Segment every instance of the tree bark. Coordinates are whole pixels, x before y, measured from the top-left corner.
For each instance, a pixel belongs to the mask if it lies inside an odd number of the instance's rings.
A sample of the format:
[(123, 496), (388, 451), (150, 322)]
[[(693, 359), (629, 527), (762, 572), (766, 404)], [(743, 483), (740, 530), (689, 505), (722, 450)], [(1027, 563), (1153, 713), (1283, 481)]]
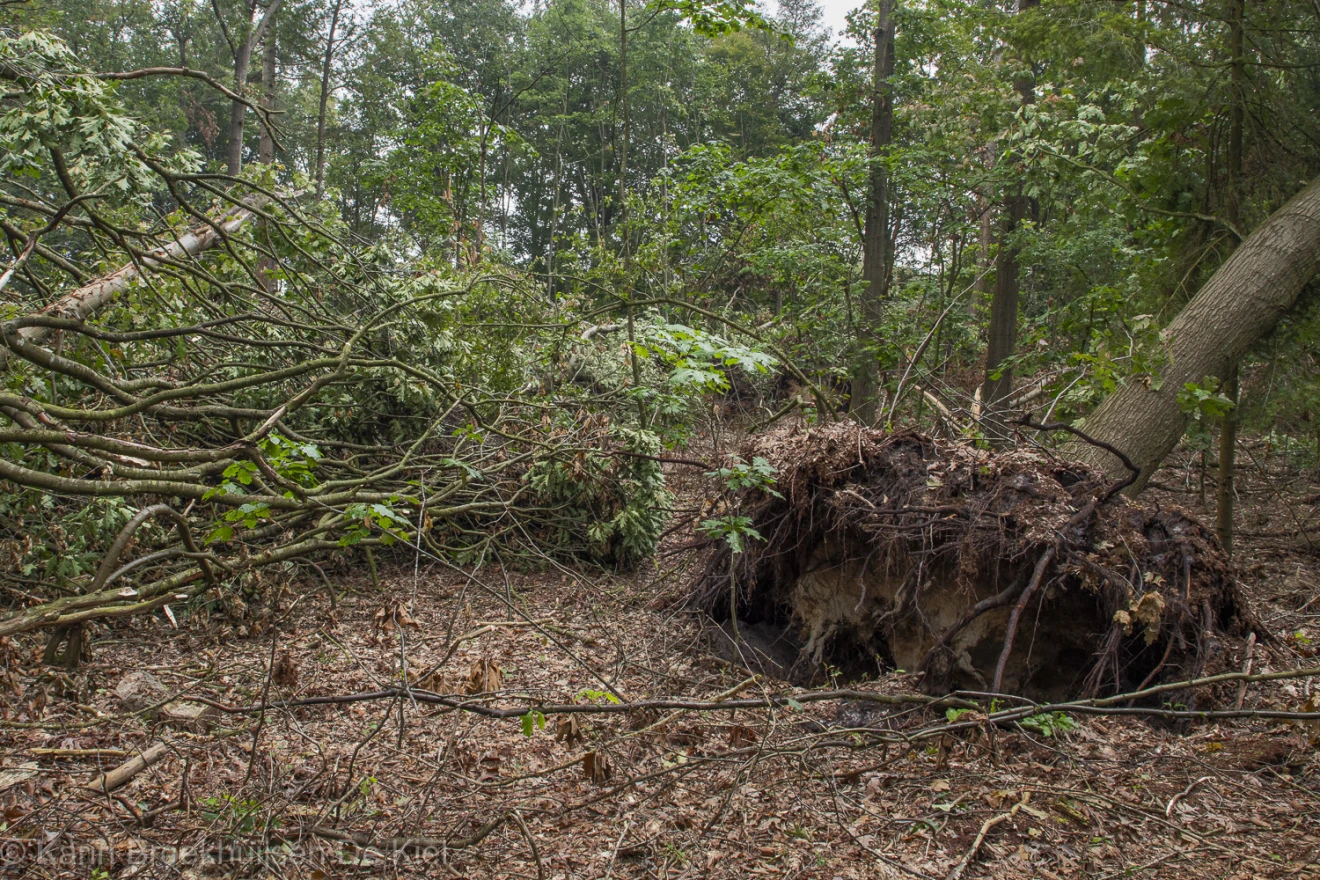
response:
[[(237, 176), (241, 170), (244, 123), (246, 106), (235, 99), (231, 104), (231, 109), (227, 145), (227, 173), (231, 176)], [(235, 93), (245, 97), (248, 74), (253, 46), (249, 40), (245, 40), (240, 45), (234, 59)]]
[[(267, 119), (276, 110), (277, 98), (277, 30), (272, 26), (269, 30), (264, 41), (262, 56), (262, 105), (267, 114)], [(273, 133), (265, 120), (261, 125), (261, 131), (258, 150), (258, 160), (261, 164), (270, 165), (274, 163), (275, 143)]]
[[(1178, 393), (1186, 383), (1203, 381), (1207, 375), (1224, 379), (1252, 346), (1266, 336), (1295, 303), (1303, 288), (1320, 270), (1320, 181), (1318, 177), (1253, 231), (1163, 332), (1166, 362), (1156, 382), (1130, 381), (1108, 396), (1084, 424), (1087, 433), (1124, 451), (1142, 472), (1127, 493), (1139, 494), (1158, 466), (1181, 439), (1190, 417), (1179, 406)], [(1127, 473), (1119, 459), (1099, 448), (1076, 440), (1067, 447), (1072, 457), (1099, 467), (1115, 478)]]
[[(263, 44), (262, 59), (262, 104), (267, 116), (262, 123), (258, 149), (258, 163), (268, 166), (274, 164), (275, 140), (269, 124), (270, 116), (276, 109), (277, 95), (277, 29), (273, 26), (268, 30)], [(258, 261), (257, 276), (266, 292), (275, 291), (275, 261), (269, 257), (264, 256)], [(268, 248), (272, 246), (265, 218), (258, 221), (262, 236)]]
[(1016, 192), (1006, 200), (999, 249), (996, 261), (995, 280), (988, 327), (985, 377), (982, 389), (983, 413), (983, 429), (993, 443), (1002, 443), (1008, 438), (1009, 432), (1002, 419), (1006, 400), (1012, 392), (1014, 379), (1011, 365), (1005, 363), (1015, 352), (1020, 293), (1018, 249), (1009, 242), (1028, 215), (1028, 198), (1022, 194), (1020, 184)]
[(325, 142), (328, 98), (330, 94), (330, 82), (334, 53), (336, 32), (343, 0), (334, 0), (321, 73), (316, 142), (315, 175), (315, 187), (316, 201), (320, 201), (324, 194)]
[[(235, 93), (241, 97), (246, 97), (246, 88), (253, 50), (271, 26), (283, 0), (272, 0), (262, 20), (255, 28), (250, 27), (257, 8), (256, 0), (252, 0), (247, 25), (247, 32), (234, 49), (234, 63)], [(227, 174), (237, 176), (241, 170), (244, 127), (246, 106), (243, 102), (236, 100), (231, 103), (231, 111), (228, 135), (227, 164)]]
[[(1229, 140), (1227, 152), (1227, 194), (1225, 213), (1233, 229), (1239, 228), (1242, 201), (1241, 180), (1242, 171), (1244, 107), (1246, 94), (1243, 30), (1244, 0), (1233, 0), (1230, 21), (1230, 65), (1231, 99)], [(1225, 392), (1233, 402), (1233, 408), (1223, 416), (1221, 426), (1216, 523), (1218, 535), (1225, 551), (1231, 555), (1233, 543), (1233, 513), (1235, 497), (1235, 451), (1238, 424), (1239, 374), (1238, 364), (1234, 361), (1225, 382)]]
[(893, 22), (894, 0), (880, 0), (878, 22), (874, 34), (875, 54), (874, 59), (871, 140), (870, 194), (867, 202), (863, 238), (863, 257), (860, 325), (858, 331), (859, 362), (852, 389), (851, 412), (857, 420), (866, 425), (874, 425), (878, 417), (880, 386), (879, 366), (874, 348), (878, 344), (889, 290), (889, 177), (884, 161), (892, 141), (893, 100), (890, 81), (894, 68), (894, 33)]
[[(1012, 239), (1021, 225), (1033, 211), (1032, 200), (1024, 194), (1022, 182), (1018, 180), (1005, 197), (999, 249), (996, 262), (995, 281), (988, 326), (985, 374), (982, 390), (982, 430), (996, 446), (1009, 440), (1010, 431), (1003, 421), (1003, 411), (1013, 388), (1013, 369), (1007, 362), (1015, 352), (1020, 293), (1019, 252)], [(1035, 102), (1034, 77), (1029, 74), (1016, 80), (1014, 86), (1025, 106)], [(1039, 6), (1040, 0), (1019, 0), (1017, 13)]]

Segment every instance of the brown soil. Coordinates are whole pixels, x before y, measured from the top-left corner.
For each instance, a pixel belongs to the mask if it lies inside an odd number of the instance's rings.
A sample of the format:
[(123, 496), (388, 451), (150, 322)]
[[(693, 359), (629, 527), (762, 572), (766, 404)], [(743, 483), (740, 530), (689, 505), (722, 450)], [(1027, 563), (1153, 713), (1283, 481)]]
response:
[[(497, 708), (556, 702), (608, 704), (604, 679), (627, 699), (716, 697), (742, 684), (748, 675), (714, 656), (699, 616), (656, 609), (689, 589), (686, 570), (647, 570), (627, 579), (549, 568), (536, 574), (485, 569), (476, 580), (423, 559), (417, 580), (408, 558), (375, 591), (359, 572), (331, 577), (341, 594), (333, 610), (324, 586), (273, 584), (223, 613), (117, 622), (94, 632), (93, 659), (67, 681), (39, 666), (40, 639), (26, 635), (4, 645), (0, 739), (0, 857), (7, 877), (289, 877), (798, 878), (949, 877), (966, 861), (961, 877), (1320, 877), (1320, 775), (1314, 723), (1246, 719), (1176, 726), (1135, 717), (1074, 717), (1075, 728), (1050, 735), (1014, 726), (940, 733), (944, 712), (855, 701), (681, 714), (656, 730), (661, 712), (582, 716), (557, 739), (558, 715), (524, 736), (522, 719), (490, 719), (422, 702), (382, 698), (252, 713), (219, 713), (193, 728), (126, 711), (112, 691), (130, 672), (147, 671), (167, 688), (159, 699), (199, 697), (231, 707), (254, 706), (268, 686), (271, 699), (371, 693), (452, 654), (422, 687)], [(1256, 648), (1255, 668), (1263, 672), (1318, 664), (1312, 640), (1320, 638), (1320, 557), (1244, 538), (1239, 557), (1243, 588), (1274, 640)], [(1317, 487), (1299, 478), (1279, 488), (1266, 468), (1241, 477), (1246, 531), (1280, 532)], [(170, 753), (108, 798), (79, 789), (122, 755), (52, 754), (41, 749), (138, 749), (166, 742)], [(1310, 678), (1250, 685), (1245, 708), (1295, 710), (1316, 703)], [(891, 673), (852, 685), (873, 695), (912, 693), (915, 676)], [(1170, 469), (1153, 499), (1193, 502)], [(790, 691), (782, 681), (747, 684), (741, 698)], [(434, 846), (396, 852), (389, 839), (427, 837)], [(499, 693), (466, 695), (474, 679), (487, 688), (498, 667)], [(1236, 640), (1225, 644), (1225, 667), (1244, 663)], [(494, 820), (502, 820), (475, 846), (457, 846)], [(662, 557), (688, 565), (694, 557), (685, 551)], [(676, 534), (671, 550), (692, 541)]]

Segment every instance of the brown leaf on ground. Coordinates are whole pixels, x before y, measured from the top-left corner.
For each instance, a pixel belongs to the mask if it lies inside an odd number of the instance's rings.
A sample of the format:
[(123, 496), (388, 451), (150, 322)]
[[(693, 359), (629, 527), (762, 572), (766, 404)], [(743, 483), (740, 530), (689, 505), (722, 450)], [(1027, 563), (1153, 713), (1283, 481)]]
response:
[(611, 763), (606, 755), (594, 750), (584, 754), (582, 761), (585, 778), (594, 784), (602, 785), (608, 781), (613, 775)]
[(486, 753), (479, 758), (480, 772), (478, 779), (483, 783), (498, 781), (500, 777), (501, 761), (500, 755), (496, 753)]
[(473, 662), (465, 688), (465, 693), (472, 695), (499, 691), (503, 686), (503, 673), (500, 667), (487, 656)]
[(420, 625), (416, 619), (412, 617), (404, 603), (395, 601), (379, 609), (375, 614), (373, 619), (374, 627), (379, 633), (390, 633), (396, 629), (407, 628), (419, 629)]
[(562, 742), (571, 748), (575, 743), (584, 741), (578, 718), (572, 714), (559, 719), (556, 724), (555, 738), (557, 742)]
[(288, 651), (283, 651), (276, 660), (272, 672), (272, 681), (281, 687), (292, 688), (296, 686), (298, 679), (298, 670), (297, 665)]
[(732, 749), (739, 749), (757, 743), (759, 738), (753, 729), (745, 725), (733, 725), (729, 730), (729, 744)]

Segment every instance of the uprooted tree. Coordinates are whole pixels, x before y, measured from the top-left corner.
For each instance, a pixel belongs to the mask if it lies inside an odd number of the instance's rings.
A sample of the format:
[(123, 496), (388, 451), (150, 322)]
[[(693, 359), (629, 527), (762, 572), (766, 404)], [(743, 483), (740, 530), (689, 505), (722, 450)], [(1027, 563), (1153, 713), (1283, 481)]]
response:
[(717, 619), (737, 618), (749, 632), (740, 647), (749, 666), (767, 659), (797, 678), (812, 679), (830, 667), (854, 673), (899, 669), (924, 672), (923, 686), (932, 694), (956, 690), (1019, 694), (1048, 699), (1139, 689), (1154, 681), (1185, 680), (1216, 669), (1225, 657), (1225, 636), (1245, 635), (1253, 621), (1213, 532), (1180, 511), (1130, 501), (1098, 470), (1027, 451), (991, 452), (910, 433), (891, 434), (838, 423), (809, 430), (785, 429), (764, 435), (744, 451), (779, 473), (775, 487), (748, 488), (740, 506), (760, 540), (717, 546), (689, 601)]

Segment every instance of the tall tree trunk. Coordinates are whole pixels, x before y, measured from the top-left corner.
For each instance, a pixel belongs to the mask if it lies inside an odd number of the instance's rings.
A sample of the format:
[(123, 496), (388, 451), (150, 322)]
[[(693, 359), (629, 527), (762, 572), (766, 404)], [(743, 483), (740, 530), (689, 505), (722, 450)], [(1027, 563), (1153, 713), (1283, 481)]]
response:
[(315, 172), (315, 186), (316, 198), (318, 202), (324, 195), (325, 148), (327, 112), (335, 44), (335, 38), (342, 4), (342, 0), (335, 0), (332, 11), (321, 72), (316, 141)]
[[(246, 107), (242, 102), (235, 100), (231, 102), (231, 108), (227, 146), (227, 173), (231, 176), (236, 176), (241, 172), (243, 138)], [(235, 94), (246, 97), (246, 86), (253, 47), (250, 40), (244, 40), (239, 46), (234, 62)]]
[(894, 33), (893, 22), (894, 0), (880, 0), (878, 22), (874, 34), (873, 98), (872, 102), (870, 191), (867, 203), (863, 236), (863, 257), (860, 325), (857, 334), (859, 362), (852, 386), (851, 412), (858, 421), (867, 425), (874, 425), (878, 417), (881, 384), (878, 360), (875, 352), (883, 322), (889, 284), (889, 178), (884, 161), (892, 141), (892, 123), (893, 107), (890, 79), (894, 69)]
[[(1243, 28), (1244, 0), (1233, 0), (1230, 21), (1230, 72), (1231, 94), (1229, 137), (1227, 153), (1227, 186), (1225, 214), (1233, 229), (1240, 228), (1242, 197), (1243, 128), (1246, 87)], [(1238, 365), (1235, 361), (1225, 382), (1225, 391), (1233, 402), (1233, 409), (1224, 415), (1221, 425), (1216, 524), (1221, 543), (1227, 552), (1232, 553), (1235, 463), (1235, 449), (1239, 419), (1237, 409), (1239, 397)]]
[[(262, 55), (262, 99), (261, 104), (268, 117), (261, 123), (258, 150), (258, 163), (268, 166), (274, 165), (275, 149), (275, 139), (269, 123), (269, 115), (275, 111), (277, 100), (277, 28), (273, 24), (267, 31), (263, 42)], [(272, 292), (276, 287), (275, 275), (276, 263), (272, 258), (263, 256), (258, 262), (257, 276), (266, 292)], [(262, 218), (259, 222), (262, 237), (268, 247), (272, 247), (266, 219)]]
[[(252, 0), (244, 33), (240, 34), (241, 41), (234, 47), (234, 91), (239, 97), (246, 98), (247, 84), (253, 50), (271, 26), (283, 0), (272, 0), (260, 23), (254, 29), (251, 25), (257, 9), (256, 0)], [(233, 100), (231, 104), (227, 149), (227, 173), (235, 177), (241, 171), (246, 105), (243, 101)], [(217, 5), (217, 17), (220, 10)]]
[(987, 198), (978, 195), (977, 204), (981, 211), (979, 222), (978, 239), (978, 247), (976, 259), (976, 274), (973, 284), (973, 296), (969, 297), (967, 307), (969, 317), (975, 319), (986, 296), (990, 291), (990, 279), (991, 253), (993, 242), (994, 213)]
[[(1085, 423), (1086, 433), (1123, 451), (1140, 469), (1140, 477), (1128, 491), (1137, 494), (1182, 436), (1190, 416), (1179, 407), (1178, 393), (1189, 381), (1198, 383), (1208, 376), (1226, 378), (1250, 347), (1267, 335), (1295, 303), (1303, 288), (1320, 270), (1320, 181), (1318, 177), (1252, 232), (1164, 331), (1165, 365), (1156, 382), (1129, 381), (1107, 397)], [(1079, 441), (1069, 444), (1069, 454), (1118, 478), (1127, 472), (1115, 455)]]
[(627, 167), (630, 139), (630, 115), (628, 74), (626, 0), (619, 0), (620, 42), (620, 108), (622, 116), (622, 132), (619, 144), (618, 202), (617, 224), (621, 232), (624, 257), (628, 259), (630, 252), (627, 233), (624, 224), (626, 220)]
[(1015, 352), (1020, 290), (1018, 248), (1011, 243), (1012, 237), (1028, 215), (1028, 198), (1022, 194), (1020, 183), (1017, 192), (1006, 199), (1002, 220), (1000, 244), (996, 260), (994, 286), (988, 326), (985, 378), (982, 388), (983, 413), (982, 418), (983, 430), (992, 442), (998, 444), (1008, 440), (1009, 432), (1002, 419), (1005, 402), (1013, 389), (1013, 372), (1011, 364), (1005, 363)]
[[(277, 97), (277, 29), (273, 27), (269, 29), (263, 44), (262, 61), (262, 106), (268, 115), (276, 111)], [(261, 132), (258, 149), (258, 160), (261, 164), (270, 165), (274, 163), (275, 147), (275, 140), (269, 124), (264, 120), (260, 127)]]
[[(619, 0), (620, 44), (620, 105), (622, 113), (622, 130), (619, 146), (618, 200), (617, 227), (620, 232), (628, 299), (626, 311), (626, 327), (629, 346), (633, 387), (640, 391), (642, 382), (640, 359), (636, 351), (635, 310), (631, 300), (631, 255), (628, 231), (626, 225), (627, 168), (628, 150), (630, 139), (630, 115), (628, 95), (627, 36), (626, 0)], [(637, 398), (639, 426), (646, 427), (648, 420), (647, 407), (640, 393)]]
[[(1009, 431), (1003, 420), (1003, 409), (1013, 387), (1013, 369), (1007, 362), (1015, 353), (1020, 289), (1018, 250), (1012, 240), (1024, 220), (1032, 213), (1033, 203), (1024, 193), (1020, 179), (1011, 188), (1004, 200), (1000, 244), (996, 263), (995, 280), (988, 327), (985, 376), (982, 388), (982, 428), (993, 444), (1003, 443), (1009, 438)], [(1024, 105), (1035, 103), (1034, 77), (1028, 74), (1015, 81), (1014, 86)], [(1040, 0), (1018, 0), (1018, 15), (1039, 5)]]

